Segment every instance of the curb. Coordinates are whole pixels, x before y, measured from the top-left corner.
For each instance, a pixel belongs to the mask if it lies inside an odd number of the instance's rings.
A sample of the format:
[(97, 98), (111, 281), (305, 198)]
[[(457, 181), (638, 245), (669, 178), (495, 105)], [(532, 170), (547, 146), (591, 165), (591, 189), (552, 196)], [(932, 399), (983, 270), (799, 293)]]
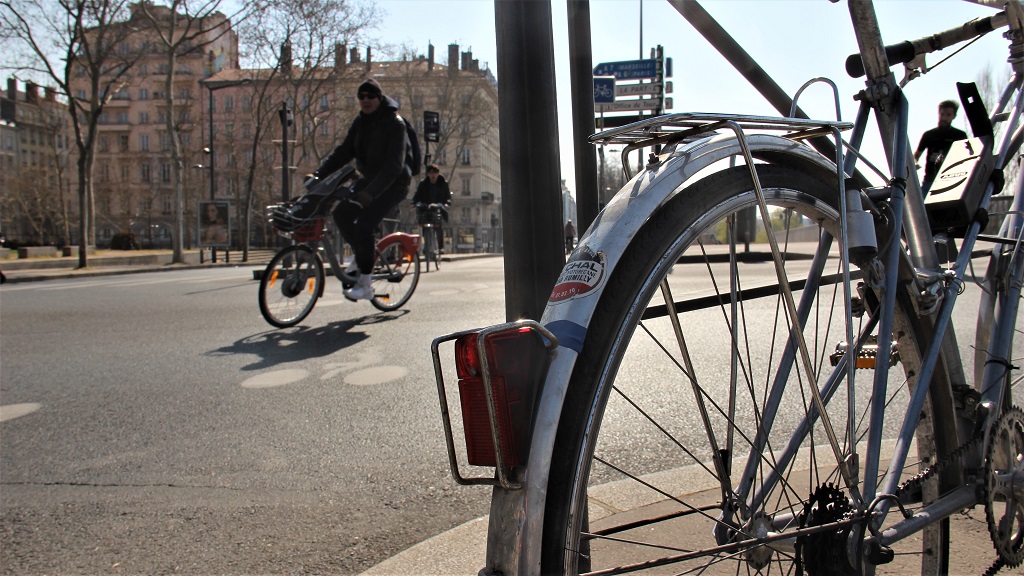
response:
[[(226, 262), (195, 264), (144, 264), (128, 265), (106, 264), (82, 270), (67, 267), (63, 268), (38, 268), (8, 269), (5, 273), (5, 282), (10, 284), (73, 278), (88, 278), (100, 276), (112, 276), (150, 272), (158, 272), (232, 267), (236, 268), (249, 267), (263, 268), (269, 263), (269, 259), (246, 262)], [(442, 257), (442, 262), (456, 262), (464, 260), (492, 257), (502, 257), (502, 254), (480, 253), (455, 254)], [(1, 263), (0, 270), (4, 270)]]

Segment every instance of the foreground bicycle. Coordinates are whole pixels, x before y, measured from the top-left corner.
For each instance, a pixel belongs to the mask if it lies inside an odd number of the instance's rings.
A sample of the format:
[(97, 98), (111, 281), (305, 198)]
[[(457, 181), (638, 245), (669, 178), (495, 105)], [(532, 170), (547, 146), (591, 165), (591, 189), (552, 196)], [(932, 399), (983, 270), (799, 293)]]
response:
[[(982, 507), (997, 559), (992, 571), (1024, 561), (1024, 412), (1012, 405), (1021, 356), (1017, 315), (1024, 269), (1024, 178), (1014, 182), (1010, 210), (996, 208), (1005, 169), (1018, 161), (1023, 136), (1024, 8), (1015, 0), (997, 15), (921, 40), (884, 48), (870, 1), (848, 3), (861, 51), (848, 68), (866, 68), (868, 81), (855, 122), (713, 114), (671, 114), (594, 135), (593, 143), (622, 145), (624, 155), (643, 148), (663, 147), (603, 210), (564, 266), (540, 322), (524, 321), (439, 337), (432, 346), (450, 463), (458, 483), (493, 485), (485, 574), (849, 574), (950, 572), (950, 517), (965, 508)], [(1013, 77), (990, 116), (972, 84), (958, 87), (974, 138), (955, 144), (927, 200), (921, 192), (907, 138), (908, 103), (888, 66), (999, 28), (1007, 28)], [(466, 445), (456, 448), (440, 350), (453, 344)], [(888, 171), (873, 168), (858, 152), (872, 112), (886, 144)], [(951, 325), (953, 307), (971, 297), (979, 304), (977, 327)], [(885, 185), (871, 188), (857, 164), (878, 173)], [(935, 245), (947, 246), (955, 237), (958, 250), (940, 260)], [(986, 221), (1002, 222), (997, 234), (982, 234)], [(759, 254), (737, 251), (746, 241), (762, 247)]]
[[(349, 191), (347, 187), (353, 171), (349, 165), (326, 178), (299, 201), (268, 206), (268, 218), (278, 234), (295, 242), (277, 253), (271, 260), (262, 276), (259, 291), (259, 304), (262, 315), (274, 327), (289, 327), (298, 324), (311, 312), (318, 298), (323, 295), (325, 280), (323, 260), (325, 256), (334, 276), (347, 288), (355, 283), (356, 277), (341, 266), (336, 250), (334, 234), (326, 216)], [(395, 232), (384, 236), (377, 241), (371, 283), (375, 293), (370, 304), (382, 311), (397, 310), (409, 300), (418, 284), (420, 272), (419, 236)]]

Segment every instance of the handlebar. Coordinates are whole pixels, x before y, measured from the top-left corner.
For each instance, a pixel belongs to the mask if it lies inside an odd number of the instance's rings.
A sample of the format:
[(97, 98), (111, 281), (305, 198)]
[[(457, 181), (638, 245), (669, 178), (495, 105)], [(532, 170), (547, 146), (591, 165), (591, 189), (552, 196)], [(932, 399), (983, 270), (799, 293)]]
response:
[(441, 210), (446, 209), (446, 205), (441, 203), (431, 203), (429, 204), (421, 202), (413, 203), (417, 208), (424, 209), (434, 209)]
[[(980, 36), (1007, 25), (1008, 19), (1005, 10), (989, 17), (974, 19), (962, 25), (936, 34), (911, 41), (904, 41), (884, 48), (885, 54), (890, 66), (897, 64), (911, 62), (917, 55), (937, 51), (958, 43)], [(848, 56), (845, 64), (847, 73), (854, 78), (858, 78), (866, 74), (860, 53)]]

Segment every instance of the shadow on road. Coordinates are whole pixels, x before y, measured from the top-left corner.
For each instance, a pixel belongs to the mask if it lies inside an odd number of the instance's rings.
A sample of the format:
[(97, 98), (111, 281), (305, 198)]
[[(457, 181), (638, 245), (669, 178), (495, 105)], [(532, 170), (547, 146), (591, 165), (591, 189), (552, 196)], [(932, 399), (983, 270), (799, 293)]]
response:
[(355, 330), (360, 327), (369, 326), (398, 319), (408, 314), (408, 309), (376, 314), (348, 320), (334, 322), (323, 326), (299, 326), (291, 328), (271, 330), (240, 339), (230, 345), (209, 351), (207, 356), (224, 356), (242, 354), (257, 356), (259, 360), (243, 367), (242, 370), (251, 371), (267, 369), (282, 364), (327, 356), (366, 340), (369, 336), (365, 331)]

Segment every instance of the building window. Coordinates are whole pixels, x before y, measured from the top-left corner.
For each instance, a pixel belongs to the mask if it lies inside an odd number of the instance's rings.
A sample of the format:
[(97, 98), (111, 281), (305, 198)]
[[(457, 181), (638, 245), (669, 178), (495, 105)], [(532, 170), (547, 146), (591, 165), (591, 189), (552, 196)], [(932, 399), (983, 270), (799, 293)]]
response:
[(242, 98), (241, 106), (243, 111), (251, 111), (252, 107), (252, 95), (247, 95)]
[(149, 124), (149, 113), (147, 112), (139, 112), (139, 123), (140, 125), (144, 125)]
[(140, 88), (138, 91), (138, 96), (139, 100), (148, 100), (149, 98), (149, 90), (146, 88)]
[(140, 165), (140, 178), (142, 182), (147, 183), (152, 182), (151, 173), (151, 167), (149, 163), (144, 163)]
[(171, 167), (170, 163), (165, 162), (161, 164), (161, 181), (168, 184), (171, 180)]
[(142, 133), (144, 134), (140, 134), (140, 151), (149, 151), (150, 147), (150, 139), (149, 134)]
[(321, 123), (320, 128), (320, 132), (322, 136), (328, 136), (329, 134), (329, 127), (328, 122), (325, 121)]
[(471, 176), (464, 176), (461, 178), (462, 183), (462, 187), (461, 196), (471, 196)]
[(320, 98), (320, 110), (328, 110), (329, 106), (329, 99), (327, 95), (322, 95)]
[(467, 166), (471, 164), (471, 150), (468, 148), (463, 148), (461, 155), (461, 161), (462, 165)]
[(126, 163), (120, 165), (120, 180), (123, 182), (127, 182), (130, 177), (130, 165)]
[(160, 135), (160, 139), (161, 151), (169, 151), (171, 148), (171, 140), (170, 135), (164, 133)]
[(99, 151), (104, 153), (109, 151), (109, 142), (107, 136), (100, 135), (97, 142)]
[(119, 150), (121, 152), (127, 152), (129, 149), (129, 134), (122, 134), (118, 136)]
[(230, 112), (234, 110), (234, 99), (233, 95), (226, 95), (224, 98), (224, 112)]

